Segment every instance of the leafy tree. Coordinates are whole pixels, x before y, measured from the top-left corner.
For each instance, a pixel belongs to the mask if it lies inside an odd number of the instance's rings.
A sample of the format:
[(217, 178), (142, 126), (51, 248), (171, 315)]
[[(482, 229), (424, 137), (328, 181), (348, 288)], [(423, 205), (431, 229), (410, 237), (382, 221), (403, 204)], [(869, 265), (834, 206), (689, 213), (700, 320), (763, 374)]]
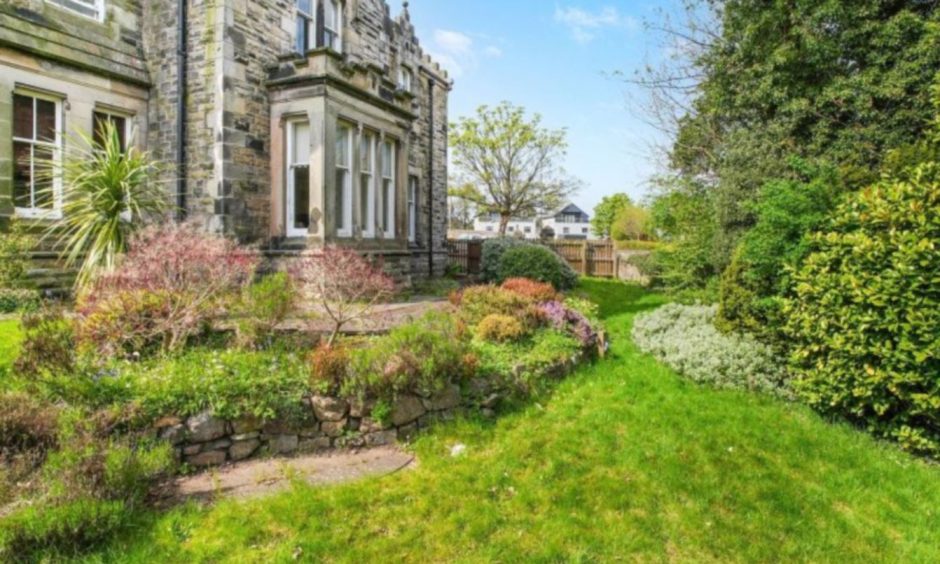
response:
[(527, 119), (525, 109), (504, 101), (496, 107), (480, 106), (475, 117), (463, 117), (451, 126), (450, 143), (454, 157), (454, 163), (477, 189), (465, 193), (466, 197), (477, 206), (480, 213), (497, 213), (500, 217), (499, 235), (504, 236), (511, 217), (531, 217), (558, 206), (577, 190), (579, 184), (558, 165), (567, 153), (566, 130), (553, 130), (543, 127), (539, 114)]
[(628, 204), (619, 211), (612, 226), (610, 234), (613, 239), (617, 241), (629, 241), (648, 240), (652, 239), (651, 218), (649, 211), (642, 207), (631, 204)]
[(690, 1), (690, 18), (691, 25), (665, 30), (680, 59), (639, 78), (660, 102), (657, 115), (666, 116), (673, 141), (669, 154), (672, 171), (685, 179), (702, 182), (712, 194), (716, 227), (707, 245), (713, 250), (710, 268), (718, 273), (727, 266), (742, 234), (753, 226), (757, 218), (754, 204), (767, 180), (793, 178), (787, 166), (790, 155), (812, 162), (829, 162), (852, 190), (876, 181), (887, 154), (920, 138), (933, 118), (930, 100), (930, 83), (940, 67), (940, 2), (918, 0), (860, 0), (851, 4), (832, 0), (769, 3), (757, 0)]
[(472, 229), (474, 221), (478, 215), (476, 202), (480, 201), (482, 197), (478, 189), (472, 184), (465, 184), (448, 188), (449, 212), (449, 226), (453, 229)]
[(622, 193), (618, 193), (608, 196), (604, 196), (599, 204), (594, 207), (591, 223), (592, 230), (597, 237), (608, 238), (612, 236), (612, 227), (620, 211), (626, 207), (632, 205), (632, 199), (626, 194)]

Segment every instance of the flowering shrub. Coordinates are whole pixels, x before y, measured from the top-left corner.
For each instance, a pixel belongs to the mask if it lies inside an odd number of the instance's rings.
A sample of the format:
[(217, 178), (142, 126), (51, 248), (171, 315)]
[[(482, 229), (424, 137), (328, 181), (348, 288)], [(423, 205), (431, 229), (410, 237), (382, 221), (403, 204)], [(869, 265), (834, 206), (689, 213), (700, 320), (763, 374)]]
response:
[(488, 341), (499, 342), (504, 342), (517, 341), (526, 335), (526, 330), (523, 325), (517, 318), (505, 315), (497, 314), (491, 314), (481, 320), (476, 329), (476, 336), (481, 339)]
[(670, 304), (636, 318), (633, 329), (633, 338), (640, 349), (651, 354), (681, 374), (697, 382), (709, 384), (722, 388), (737, 388), (771, 393), (783, 397), (790, 397), (785, 362), (778, 358), (770, 348), (745, 335), (721, 333), (713, 326), (718, 306), (688, 306)]
[(209, 320), (221, 313), (225, 299), (238, 291), (251, 280), (258, 262), (257, 256), (241, 248), (234, 242), (223, 237), (204, 233), (194, 224), (145, 228), (133, 241), (129, 251), (117, 269), (101, 276), (86, 290), (79, 295), (76, 308), (79, 315), (79, 343), (106, 355), (129, 352), (137, 346), (158, 348), (164, 352), (179, 350), (189, 339), (204, 329)]
[(352, 322), (365, 318), (373, 312), (375, 305), (394, 294), (394, 281), (379, 268), (373, 265), (353, 250), (330, 246), (303, 258), (294, 265), (292, 272), (298, 281), (333, 322), (333, 330), (329, 339), (329, 344), (333, 344), (343, 327)]
[(534, 302), (531, 298), (519, 294), (496, 286), (474, 286), (465, 289), (451, 301), (458, 305), (460, 318), (470, 325), (476, 325), (486, 317), (492, 314), (504, 315), (523, 319), (527, 323), (532, 321), (532, 315), (530, 309)]
[(592, 347), (598, 345), (598, 335), (588, 318), (578, 311), (568, 307), (559, 301), (551, 301), (538, 305), (538, 312), (548, 325), (558, 331), (567, 332), (573, 335), (584, 348)]
[(20, 319), (24, 336), (19, 355), (14, 364), (14, 372), (32, 379), (45, 374), (67, 374), (72, 372), (75, 366), (75, 353), (73, 325), (60, 308), (48, 307), (25, 315)]
[(555, 300), (559, 298), (558, 294), (550, 283), (546, 283), (540, 282), (526, 278), (511, 278), (504, 281), (501, 287), (506, 290), (510, 291), (537, 302), (542, 302)]

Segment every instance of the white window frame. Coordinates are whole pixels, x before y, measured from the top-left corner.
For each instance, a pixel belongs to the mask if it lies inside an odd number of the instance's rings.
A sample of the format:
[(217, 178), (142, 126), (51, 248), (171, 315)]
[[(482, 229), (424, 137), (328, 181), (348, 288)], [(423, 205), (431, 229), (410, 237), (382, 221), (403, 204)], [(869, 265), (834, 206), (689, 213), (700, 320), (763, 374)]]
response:
[[(343, 36), (344, 4), (339, 0), (324, 0), (324, 47), (330, 48), (339, 53), (343, 53)], [(327, 15), (327, 4), (333, 7), (335, 22), (330, 22)], [(328, 40), (331, 33), (334, 39), (332, 43)], [(331, 26), (335, 25), (335, 29)]]
[[(106, 12), (105, 7), (105, 0), (46, 0), (46, 2), (51, 4), (56, 7), (96, 21), (100, 23), (104, 21)], [(85, 10), (94, 11), (94, 14), (85, 13), (82, 8), (73, 7), (73, 3), (84, 7)]]
[[(343, 172), (342, 184), (335, 187), (336, 192), (335, 197), (343, 199), (343, 210), (342, 227), (337, 227), (336, 232), (337, 237), (347, 238), (352, 237), (353, 211), (353, 168), (355, 131), (354, 127), (341, 122), (337, 126), (337, 143), (340, 130), (346, 130), (346, 154), (347, 162), (343, 163), (339, 160), (338, 153), (335, 157), (336, 172)], [(336, 174), (334, 174), (334, 183), (340, 184), (336, 181)]]
[(310, 121), (305, 118), (296, 118), (287, 121), (287, 135), (285, 167), (287, 179), (286, 184), (285, 213), (286, 218), (285, 227), (285, 236), (290, 237), (305, 237), (309, 235), (309, 228), (303, 229), (294, 227), (294, 218), (296, 214), (295, 189), (295, 181), (294, 168), (298, 166), (306, 166), (309, 173), (311, 165), (309, 153), (306, 165), (299, 165), (294, 162), (295, 152), (295, 131), (298, 125), (306, 125), (310, 130)]
[[(359, 139), (358, 172), (357, 195), (359, 203), (362, 238), (374, 238), (376, 234), (376, 175), (378, 134), (372, 130), (361, 129)], [(366, 185), (365, 218), (361, 213), (363, 206), (363, 185)], [(368, 139), (367, 156), (364, 157), (363, 152), (364, 144)], [(364, 167), (364, 159), (368, 160)]]
[[(26, 89), (14, 89), (13, 94), (33, 98), (33, 122), (32, 139), (23, 138), (12, 135), (12, 142), (26, 143), (30, 145), (30, 189), (31, 203), (35, 205), (35, 147), (40, 146), (52, 149), (55, 170), (53, 172), (53, 209), (38, 208), (34, 205), (28, 208), (15, 207), (14, 212), (16, 216), (27, 218), (42, 219), (61, 219), (63, 198), (62, 182), (60, 173), (62, 161), (62, 98)], [(40, 141), (36, 138), (36, 99), (53, 102), (55, 106), (55, 143)], [(16, 163), (14, 161), (13, 166), (15, 170)], [(15, 193), (13, 198), (15, 206)]]
[(384, 221), (384, 238), (389, 239), (394, 239), (396, 229), (395, 214), (397, 183), (397, 142), (389, 137), (381, 141), (382, 151), (382, 200), (385, 214)]
[(417, 202), (419, 180), (417, 176), (410, 176), (408, 183), (408, 241), (415, 244), (417, 237), (417, 222), (418, 200)]
[[(300, 32), (299, 25), (301, 19), (304, 20), (305, 29), (303, 31), (305, 35), (304, 39), (306, 40), (303, 46), (297, 51), (305, 55), (307, 51), (315, 47), (316, 43), (315, 30), (316, 4), (317, 0), (311, 0), (312, 14), (301, 9), (298, 1), (294, 0), (295, 10), (295, 32)], [(296, 49), (302, 37), (295, 37), (294, 46)]]
[(399, 88), (404, 91), (411, 93), (413, 86), (413, 72), (407, 66), (401, 65), (399, 68)]

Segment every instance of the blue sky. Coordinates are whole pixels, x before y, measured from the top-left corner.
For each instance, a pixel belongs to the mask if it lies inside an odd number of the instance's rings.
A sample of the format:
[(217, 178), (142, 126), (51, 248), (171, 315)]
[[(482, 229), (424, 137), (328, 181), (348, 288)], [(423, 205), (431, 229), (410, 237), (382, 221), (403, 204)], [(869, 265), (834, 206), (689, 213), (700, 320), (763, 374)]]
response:
[[(602, 196), (622, 191), (640, 199), (648, 190), (648, 179), (659, 170), (653, 146), (662, 137), (637, 114), (635, 100), (643, 94), (609, 74), (615, 70), (630, 74), (661, 55), (659, 44), (643, 23), (660, 20), (661, 11), (674, 9), (675, 0), (646, 2), (573, 0), (569, 2), (489, 0), (411, 0), (409, 9), (423, 47), (449, 70), (456, 84), (450, 98), (450, 121), (474, 113), (478, 105), (509, 101), (542, 114), (545, 126), (568, 129), (569, 150), (565, 169), (584, 182), (584, 188), (572, 199), (589, 213)], [(399, 0), (391, 0), (393, 15), (401, 9)]]

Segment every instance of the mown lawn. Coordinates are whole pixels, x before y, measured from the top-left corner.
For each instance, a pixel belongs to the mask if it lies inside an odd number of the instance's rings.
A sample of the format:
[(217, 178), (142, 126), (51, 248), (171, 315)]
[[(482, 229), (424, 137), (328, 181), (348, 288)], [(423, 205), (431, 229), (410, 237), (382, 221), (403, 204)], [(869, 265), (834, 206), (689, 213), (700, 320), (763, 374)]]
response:
[[(922, 463), (847, 426), (828, 423), (803, 407), (745, 393), (709, 390), (690, 384), (634, 348), (627, 338), (633, 315), (660, 303), (660, 298), (633, 287), (590, 280), (584, 286), (601, 305), (614, 341), (611, 357), (584, 369), (559, 386), (553, 395), (493, 422), (465, 421), (439, 427), (416, 442), (420, 468), (379, 479), (320, 490), (301, 485), (267, 500), (221, 503), (209, 509), (189, 506), (141, 519), (130, 533), (88, 559), (95, 561), (147, 562), (408, 561), (742, 561), (935, 562), (940, 560), (940, 468)], [(458, 442), (468, 445), (464, 456), (450, 457), (450, 447)]]
[(21, 340), (21, 335), (19, 327), (19, 322), (15, 319), (0, 319), (0, 369), (11, 365), (15, 359)]

